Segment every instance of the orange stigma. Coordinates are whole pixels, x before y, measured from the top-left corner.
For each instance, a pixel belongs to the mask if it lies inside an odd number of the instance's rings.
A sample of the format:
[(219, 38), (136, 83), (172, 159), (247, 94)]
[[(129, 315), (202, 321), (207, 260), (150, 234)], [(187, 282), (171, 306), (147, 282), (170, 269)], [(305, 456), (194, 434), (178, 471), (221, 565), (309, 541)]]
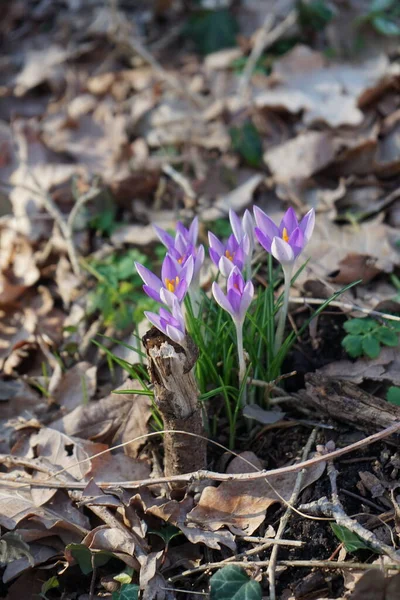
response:
[(178, 276), (176, 276), (175, 280), (171, 279), (166, 279), (165, 282), (166, 287), (168, 291), (173, 292), (171, 293), (175, 292), (176, 287), (179, 283), (179, 281), (180, 281)]
[(286, 242), (288, 242), (289, 238), (288, 231), (287, 233), (287, 229), (285, 226), (283, 229), (282, 235), (282, 239)]
[(183, 260), (183, 257), (181, 257), (176, 261), (180, 264), (182, 264)]
[(228, 251), (230, 250), (226, 250), (225, 253), (225, 257), (232, 262), (233, 262), (234, 255), (233, 255)]

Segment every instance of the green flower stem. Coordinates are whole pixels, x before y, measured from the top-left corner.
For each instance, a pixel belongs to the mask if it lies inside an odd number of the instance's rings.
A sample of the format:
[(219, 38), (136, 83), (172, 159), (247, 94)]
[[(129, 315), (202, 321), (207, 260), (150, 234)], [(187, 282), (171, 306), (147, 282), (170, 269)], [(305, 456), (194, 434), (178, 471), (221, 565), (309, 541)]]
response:
[[(236, 329), (237, 343), (237, 348), (239, 363), (239, 388), (240, 388), (244, 379), (246, 372), (246, 367), (244, 354), (243, 341), (243, 322), (235, 322)], [(247, 389), (244, 385), (241, 401), (244, 407), (247, 403)]]
[(283, 341), (284, 334), (288, 308), (290, 289), (293, 267), (293, 265), (283, 266), (284, 278), (284, 284), (283, 303), (279, 313), (279, 317), (278, 324), (275, 337), (274, 350), (274, 356), (278, 353)]

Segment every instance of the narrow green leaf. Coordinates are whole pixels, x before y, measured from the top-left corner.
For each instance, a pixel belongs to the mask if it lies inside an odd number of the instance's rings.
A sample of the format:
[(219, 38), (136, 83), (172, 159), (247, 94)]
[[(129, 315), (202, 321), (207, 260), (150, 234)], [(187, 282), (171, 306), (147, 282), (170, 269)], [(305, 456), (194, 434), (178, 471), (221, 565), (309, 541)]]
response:
[(393, 330), (387, 327), (380, 327), (376, 332), (376, 336), (382, 344), (389, 346), (396, 347), (399, 343), (399, 338), (397, 333)]
[(380, 352), (380, 345), (379, 341), (375, 336), (370, 333), (364, 336), (362, 340), (362, 347), (363, 351), (369, 358), (373, 359), (378, 357)]
[(396, 1), (397, 0), (373, 0), (369, 8), (369, 13), (381, 12), (385, 11), (392, 7)]
[(390, 386), (387, 392), (387, 396), (386, 397), (387, 401), (394, 405), (399, 406), (400, 406), (400, 388), (395, 386)]
[(342, 345), (346, 351), (352, 358), (356, 358), (362, 355), (363, 351), (362, 342), (363, 338), (359, 335), (346, 335), (342, 341)]
[(262, 596), (262, 592), (260, 584), (254, 580), (251, 580), (243, 569), (233, 565), (222, 568), (213, 575), (210, 580), (210, 600), (261, 600)]

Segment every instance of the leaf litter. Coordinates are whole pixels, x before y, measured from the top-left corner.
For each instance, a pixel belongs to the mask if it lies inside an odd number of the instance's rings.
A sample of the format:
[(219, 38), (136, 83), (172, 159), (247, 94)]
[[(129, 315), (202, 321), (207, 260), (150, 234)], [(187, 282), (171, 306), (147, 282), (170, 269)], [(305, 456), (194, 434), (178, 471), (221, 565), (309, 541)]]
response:
[[(56, 575), (57, 585), (42, 597), (84, 597), (92, 587), (101, 594), (103, 577), (131, 569), (123, 586), (144, 598), (174, 598), (173, 577), (188, 591), (208, 592), (202, 583), (181, 572), (244, 555), (246, 571), (235, 571), (227, 583), (237, 580), (230, 597), (259, 597), (269, 586), (256, 562), (268, 558), (266, 529), (277, 522), (296, 485), (296, 473), (248, 482), (195, 482), (179, 492), (164, 484), (125, 490), (123, 483), (162, 475), (162, 436), (145, 437), (160, 426), (147, 390), (135, 336), (141, 313), (138, 284), (126, 276), (118, 280), (103, 260), (133, 248), (157, 262), (160, 256), (152, 223), (171, 229), (177, 220), (199, 215), (201, 221), (220, 227), (230, 208), (241, 212), (257, 199), (275, 218), (290, 204), (303, 214), (312, 206), (317, 210), (316, 231), (307, 249), (309, 262), (296, 283), (296, 295), (304, 300), (304, 307), (292, 304), (293, 324), (299, 328), (312, 302), (353, 281), (361, 280), (342, 300), (362, 309), (398, 313), (399, 201), (395, 194), (400, 173), (398, 88), (400, 73), (393, 44), (366, 24), (364, 48), (351, 47), (343, 32), (349, 28), (355, 39), (364, 7), (354, 0), (349, 7), (335, 6), (326, 29), (305, 31), (300, 18), (279, 41), (285, 48), (267, 44), (242, 94), (243, 68), (265, 32), (268, 9), (279, 23), (291, 9), (247, 1), (219, 10), (212, 6), (203, 13), (174, 1), (97, 6), (80, 2), (50, 3), (26, 0), (8, 5), (0, 34), (5, 49), (0, 90), (0, 440), (2, 465), (0, 503), (2, 581), (10, 598), (18, 597), (19, 584), (35, 589), (36, 573), (45, 582)], [(333, 380), (345, 380), (385, 399), (388, 386), (400, 386), (398, 347), (383, 347), (378, 357), (350, 359), (333, 335), (350, 313), (339, 308), (331, 315), (322, 314), (297, 344), (287, 370), (297, 370), (297, 389), (304, 387), (304, 375), (312, 369)], [(278, 589), (283, 598), (307, 598), (325, 586), (329, 598), (367, 598), (367, 593), (390, 600), (398, 593), (398, 578), (368, 573), (348, 590), (342, 586), (349, 571), (342, 567), (307, 581), (307, 597), (295, 586), (306, 574), (295, 560), (334, 560), (338, 540), (324, 525), (309, 521), (292, 514), (287, 537), (303, 541), (307, 550), (284, 548), (279, 554), (293, 565), (277, 565)], [(239, 444), (239, 453), (226, 467), (227, 457), (210, 453), (212, 470), (235, 474), (292, 464), (305, 445), (305, 431), (324, 415), (297, 405), (288, 382), (286, 403), (249, 420), (255, 434)], [(348, 463), (341, 486), (359, 497), (340, 496), (350, 514), (381, 511), (397, 506), (395, 483), (399, 470), (397, 453), (390, 445), (373, 446), (374, 464), (361, 452), (362, 467)], [(301, 487), (301, 503), (311, 502), (329, 494), (324, 462), (308, 470)], [(339, 417), (329, 419), (337, 444), (346, 443), (346, 435), (359, 435), (354, 424), (345, 426)], [(125, 319), (117, 296), (124, 287), (134, 307)], [(224, 582), (224, 568), (211, 578), (211, 597)], [(88, 485), (82, 493), (61, 485), (76, 481)], [(117, 585), (112, 598), (136, 597)], [(117, 488), (102, 490), (95, 482), (122, 482)], [(46, 479), (59, 482), (60, 489), (36, 484)], [(329, 441), (328, 429), (320, 429), (320, 443)], [(89, 296), (97, 293), (98, 304), (90, 311)], [(131, 346), (115, 354), (118, 340)], [(360, 550), (358, 561), (369, 560)], [(394, 542), (399, 540), (389, 521)], [(273, 401), (283, 395), (274, 389)]]

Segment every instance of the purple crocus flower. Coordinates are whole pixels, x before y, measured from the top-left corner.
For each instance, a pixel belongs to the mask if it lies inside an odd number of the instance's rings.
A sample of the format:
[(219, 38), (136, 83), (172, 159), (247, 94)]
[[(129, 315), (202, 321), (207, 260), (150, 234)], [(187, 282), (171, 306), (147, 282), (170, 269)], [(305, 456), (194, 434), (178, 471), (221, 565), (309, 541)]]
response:
[(171, 312), (162, 307), (160, 309), (158, 314), (146, 311), (144, 313), (148, 320), (158, 329), (176, 343), (182, 343), (186, 336), (184, 319), (179, 302), (175, 296), (172, 303), (172, 308)]
[(231, 234), (226, 244), (222, 243), (213, 233), (209, 232), (208, 236), (209, 240), (209, 250), (210, 258), (219, 269), (224, 277), (228, 277), (232, 271), (234, 267), (238, 267), (239, 271), (242, 271), (250, 251), (250, 244), (248, 236), (245, 234), (239, 243), (234, 234)]
[(230, 314), (235, 323), (241, 325), (243, 322), (247, 311), (252, 301), (254, 293), (254, 286), (250, 280), (246, 283), (238, 267), (234, 266), (227, 280), (227, 294), (225, 295), (219, 285), (215, 281), (212, 286), (212, 292), (217, 303), (226, 311)]
[(260, 208), (254, 206), (254, 212), (255, 220), (257, 225), (255, 232), (257, 238), (261, 245), (279, 261), (283, 265), (293, 265), (296, 259), (303, 250), (310, 239), (314, 228), (315, 220), (315, 214), (314, 209), (310, 210), (299, 223), (293, 208), (288, 208), (278, 227)]
[(192, 256), (189, 256), (183, 267), (168, 254), (167, 254), (163, 262), (161, 272), (161, 279), (144, 266), (139, 263), (134, 263), (138, 273), (144, 282), (143, 289), (147, 295), (158, 302), (172, 307), (175, 298), (180, 302), (182, 302), (187, 292), (193, 276), (193, 268), (194, 262)]
[(184, 266), (189, 257), (192, 256), (194, 261), (193, 279), (197, 278), (204, 260), (205, 253), (203, 245), (196, 247), (198, 235), (198, 218), (194, 217), (189, 229), (185, 228), (181, 222), (178, 222), (176, 226), (177, 233), (175, 238), (159, 227), (154, 225), (157, 236), (167, 249), (169, 254), (180, 264)]
[(246, 274), (249, 279), (251, 276), (251, 262), (255, 247), (255, 235), (254, 231), (255, 225), (254, 220), (249, 210), (246, 209), (241, 220), (236, 213), (230, 208), (229, 214), (229, 218), (233, 233), (237, 242), (241, 243), (246, 235), (249, 241), (249, 250), (246, 259)]

